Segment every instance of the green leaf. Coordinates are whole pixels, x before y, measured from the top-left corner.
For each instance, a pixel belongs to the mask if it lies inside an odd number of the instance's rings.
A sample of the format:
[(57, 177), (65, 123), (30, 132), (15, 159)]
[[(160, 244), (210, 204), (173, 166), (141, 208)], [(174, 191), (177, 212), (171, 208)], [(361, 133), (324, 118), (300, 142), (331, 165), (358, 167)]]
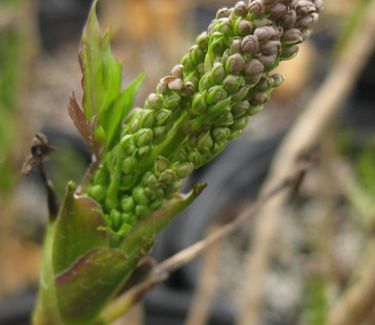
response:
[(66, 325), (83, 324), (91, 324), (95, 323), (97, 317), (107, 302), (116, 292), (123, 282), (126, 277), (130, 275), (127, 258), (120, 249), (98, 248), (81, 257), (71, 268), (57, 276), (55, 281), (56, 287), (56, 293), (58, 306), (61, 317)]
[(97, 1), (94, 1), (92, 8), (89, 14), (88, 20), (82, 36), (80, 59), (83, 75), (82, 83), (84, 92), (83, 103), (83, 108), (87, 121), (95, 117), (94, 134), (97, 142), (105, 143), (107, 151), (111, 149), (118, 138), (120, 134), (122, 122), (132, 108), (138, 90), (144, 79), (144, 74), (139, 75), (125, 90), (121, 91), (122, 77), (122, 64), (112, 56), (110, 45), (110, 31), (107, 31), (102, 37), (96, 13), (96, 7)]
[(87, 197), (77, 196), (75, 193), (75, 184), (69, 183), (67, 189), (67, 193), (63, 204), (63, 208), (56, 221), (55, 230), (55, 236), (53, 244), (53, 257), (52, 261), (55, 274), (62, 272), (72, 265), (75, 261), (92, 249), (103, 246), (107, 246), (107, 234), (97, 228), (104, 226), (105, 223), (99, 212), (99, 207), (95, 201)]
[(137, 94), (139, 89), (143, 82), (145, 76), (142, 72), (139, 76), (134, 79), (115, 101), (113, 108), (104, 112), (107, 123), (106, 129), (107, 129), (106, 141), (107, 143), (107, 150), (110, 150), (119, 140), (121, 132), (121, 124), (124, 119), (130, 112), (132, 108)]

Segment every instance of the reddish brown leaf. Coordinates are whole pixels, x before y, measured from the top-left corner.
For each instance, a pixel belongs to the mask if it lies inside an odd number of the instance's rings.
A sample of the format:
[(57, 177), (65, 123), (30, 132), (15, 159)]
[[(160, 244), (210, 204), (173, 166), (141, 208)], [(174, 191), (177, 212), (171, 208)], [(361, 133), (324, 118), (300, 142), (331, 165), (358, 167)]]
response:
[(85, 114), (82, 109), (79, 105), (77, 101), (74, 93), (73, 93), (69, 100), (68, 111), (71, 118), (78, 131), (83, 138), (92, 150), (94, 146), (93, 133), (92, 122), (89, 120), (87, 120)]

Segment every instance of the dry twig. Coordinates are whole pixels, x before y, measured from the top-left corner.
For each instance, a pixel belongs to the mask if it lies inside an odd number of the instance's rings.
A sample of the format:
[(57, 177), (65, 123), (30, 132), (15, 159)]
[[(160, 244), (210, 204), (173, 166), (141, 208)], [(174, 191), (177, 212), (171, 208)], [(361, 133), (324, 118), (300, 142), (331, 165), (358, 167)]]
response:
[[(367, 63), (374, 47), (374, 41), (375, 25), (373, 20), (375, 15), (375, 2), (368, 11), (361, 24), (356, 35), (348, 42), (335, 62), (330, 73), (304, 112), (298, 119), (284, 140), (275, 156), (270, 173), (263, 187), (263, 193), (266, 192), (292, 171), (295, 167), (295, 160), (299, 153), (311, 147), (319, 141), (324, 130), (329, 126), (336, 116), (342, 104), (346, 99), (363, 69)], [(249, 253), (247, 265), (249, 278), (243, 282), (247, 284), (245, 289), (244, 302), (238, 324), (244, 325), (253, 324), (260, 324), (260, 310), (263, 303), (263, 293), (265, 278), (274, 241), (278, 228), (277, 220), (283, 205), (287, 197), (287, 193), (283, 192), (264, 206), (260, 212), (259, 218), (256, 227), (253, 250)]]

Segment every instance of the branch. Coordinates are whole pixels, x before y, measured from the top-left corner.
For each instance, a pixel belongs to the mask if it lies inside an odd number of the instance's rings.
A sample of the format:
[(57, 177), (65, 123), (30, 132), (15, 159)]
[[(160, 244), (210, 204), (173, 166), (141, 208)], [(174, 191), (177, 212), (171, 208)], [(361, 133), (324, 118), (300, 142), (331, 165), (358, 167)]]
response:
[(289, 189), (295, 188), (296, 184), (300, 182), (301, 175), (305, 175), (312, 165), (311, 162), (302, 164), (291, 177), (287, 177), (281, 181), (272, 189), (262, 195), (256, 200), (254, 204), (240, 214), (232, 221), (211, 233), (207, 237), (174, 255), (153, 267), (148, 276), (144, 281), (138, 284), (115, 300), (110, 305), (103, 313), (103, 317), (106, 322), (111, 322), (119, 318), (144, 297), (146, 293), (162, 282), (167, 279), (172, 272), (185, 265), (204, 252), (210, 247), (227, 236), (248, 219), (255, 216), (262, 207), (269, 201), (278, 195)]
[[(310, 148), (319, 141), (326, 130), (333, 121), (367, 63), (374, 48), (375, 25), (373, 19), (375, 12), (375, 1), (370, 7), (358, 28), (356, 35), (347, 43), (334, 63), (331, 72), (310, 102), (306, 109), (296, 122), (280, 146), (275, 156), (270, 173), (263, 187), (262, 193), (266, 192), (292, 171), (295, 167), (295, 159), (300, 152)], [(255, 231), (254, 246), (247, 259), (248, 278), (245, 282), (243, 304), (239, 324), (244, 325), (261, 323), (259, 312), (263, 302), (264, 283), (275, 237), (278, 231), (277, 219), (282, 207), (288, 196), (284, 193), (265, 205), (260, 212)]]

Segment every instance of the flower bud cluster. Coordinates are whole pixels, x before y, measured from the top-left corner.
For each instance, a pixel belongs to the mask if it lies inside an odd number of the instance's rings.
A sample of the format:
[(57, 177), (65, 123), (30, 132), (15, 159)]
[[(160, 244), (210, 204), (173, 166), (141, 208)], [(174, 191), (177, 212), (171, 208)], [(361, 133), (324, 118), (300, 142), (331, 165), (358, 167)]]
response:
[(96, 173), (89, 192), (91, 196), (105, 207), (116, 230), (124, 223), (131, 225), (151, 212), (160, 208), (167, 199), (176, 192), (183, 178), (187, 176), (196, 168), (206, 163), (223, 150), (228, 141), (238, 136), (248, 123), (249, 118), (259, 112), (270, 97), (272, 90), (283, 82), (283, 76), (271, 73), (281, 60), (292, 59), (298, 53), (298, 45), (308, 37), (322, 7), (322, 0), (251, 0), (247, 2), (240, 1), (231, 9), (220, 9), (207, 31), (198, 36), (189, 51), (167, 76), (161, 79), (155, 92), (149, 95), (143, 108), (136, 109), (124, 125), (121, 142), (109, 153)]

